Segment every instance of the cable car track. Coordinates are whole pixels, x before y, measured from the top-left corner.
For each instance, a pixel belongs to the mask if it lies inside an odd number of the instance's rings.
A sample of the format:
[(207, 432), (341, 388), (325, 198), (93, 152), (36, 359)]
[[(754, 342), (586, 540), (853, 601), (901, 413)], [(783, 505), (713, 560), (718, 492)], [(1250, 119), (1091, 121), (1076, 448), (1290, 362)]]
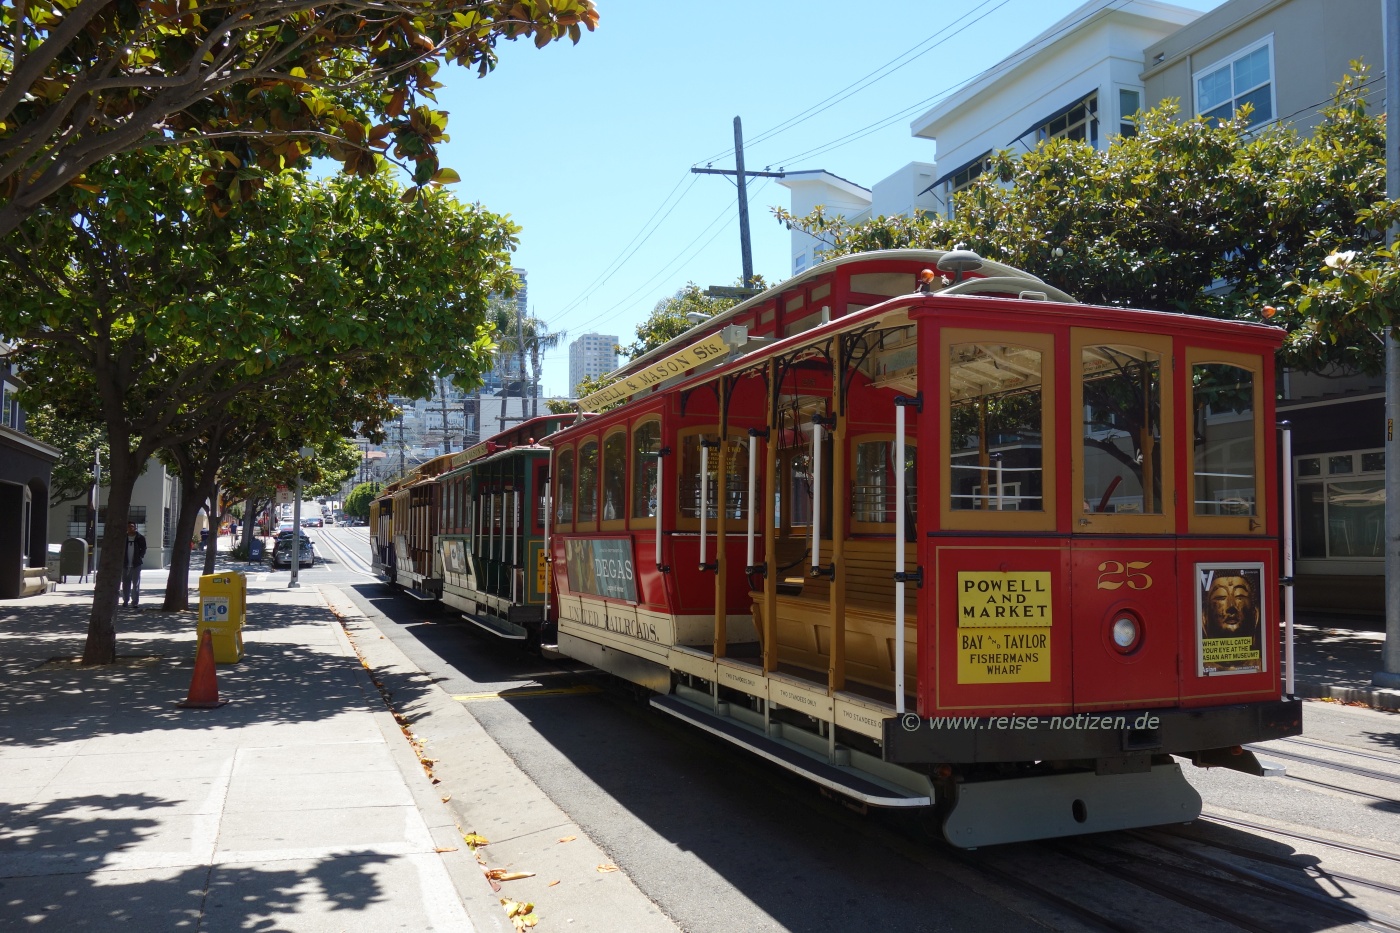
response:
[(1276, 926), (1219, 904), (1206, 895), (1181, 890), (1133, 866), (1113, 860), (1127, 859), (1150, 866), (1156, 872), (1172, 872), (1198, 883), (1232, 886), (1237, 894), (1242, 888), (1253, 897), (1265, 897), (1273, 904), (1283, 903), (1309, 913), (1392, 933), (1400, 933), (1400, 919), (1361, 908), (1260, 872), (1232, 864), (1222, 859), (1146, 839), (1142, 841), (1170, 852), (1179, 858), (1205, 859), (1215, 871), (1228, 875), (1233, 881), (1212, 872), (1168, 858), (1157, 857), (1123, 848), (1101, 839), (1049, 844), (1049, 848), (1210, 916), (1235, 924), (1243, 929), (1271, 933)]
[[(1133, 835), (1155, 845), (1169, 845), (1152, 837), (1156, 835), (1183, 840), (1257, 861), (1289, 869), (1306, 871), (1307, 867), (1298, 866), (1293, 857), (1275, 855), (1259, 851), (1248, 847), (1210, 839), (1166, 828), (1131, 831)], [(1382, 892), (1400, 897), (1400, 886), (1350, 873), (1328, 868), (1323, 876), (1328, 880), (1341, 881), (1366, 886)]]
[(1293, 752), (1284, 751), (1273, 747), (1266, 748), (1258, 745), (1247, 745), (1246, 748), (1257, 755), (1278, 757), (1309, 765), (1390, 783), (1400, 784), (1400, 775), (1383, 772), (1372, 769)]
[(1240, 827), (1258, 832), (1282, 836), (1347, 851), (1381, 860), (1400, 864), (1400, 854), (1371, 848), (1361, 845), (1341, 842), (1323, 837), (1280, 828), (1211, 812), (1207, 808), (1199, 818), (1201, 821)]
[(347, 570), (358, 575), (376, 578), (368, 562), (345, 542), (339, 539), (339, 535), (318, 534), (318, 541), (326, 546), (327, 550), (334, 553)]

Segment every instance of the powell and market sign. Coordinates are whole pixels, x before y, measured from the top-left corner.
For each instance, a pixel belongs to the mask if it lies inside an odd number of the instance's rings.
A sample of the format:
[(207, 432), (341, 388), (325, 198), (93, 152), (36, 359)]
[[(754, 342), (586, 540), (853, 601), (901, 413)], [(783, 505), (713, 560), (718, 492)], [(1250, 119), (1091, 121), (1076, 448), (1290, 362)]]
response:
[[(735, 344), (733, 340), (738, 337), (738, 345), (742, 346), (747, 338), (747, 328), (728, 328), (706, 337), (642, 370), (627, 376), (580, 400), (580, 410), (594, 411), (681, 374), (701, 364), (722, 358)], [(742, 331), (742, 336), (729, 331)]]

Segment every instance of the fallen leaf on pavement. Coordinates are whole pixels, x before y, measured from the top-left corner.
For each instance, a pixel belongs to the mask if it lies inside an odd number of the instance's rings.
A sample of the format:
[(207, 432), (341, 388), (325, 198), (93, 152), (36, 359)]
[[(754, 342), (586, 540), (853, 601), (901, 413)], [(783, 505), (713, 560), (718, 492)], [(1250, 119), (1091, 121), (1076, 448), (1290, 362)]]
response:
[(617, 866), (612, 864), (601, 864), (597, 867), (597, 871), (601, 873), (615, 872), (619, 870)]
[(560, 880), (553, 880), (547, 884), (547, 887), (552, 887), (560, 884)]
[(485, 846), (489, 844), (489, 840), (482, 836), (473, 832), (463, 834), (464, 840), (469, 847)]
[(459, 851), (458, 847), (448, 847), (442, 846), (435, 848), (435, 852), (439, 853), (452, 852)]
[(557, 841), (560, 843), (565, 843), (569, 842), (574, 841), (577, 837), (573, 835), (569, 835), (561, 838)]
[(534, 904), (526, 902), (518, 902), (503, 898), (501, 902), (517, 931), (521, 931), (535, 926), (539, 919), (533, 912)]
[(486, 873), (488, 877), (498, 881), (508, 881), (517, 880), (532, 877), (536, 874), (532, 872), (516, 871), (511, 871), (503, 869), (489, 869)]
[(449, 793), (441, 797), (441, 802), (446, 803), (452, 798), (452, 794)]

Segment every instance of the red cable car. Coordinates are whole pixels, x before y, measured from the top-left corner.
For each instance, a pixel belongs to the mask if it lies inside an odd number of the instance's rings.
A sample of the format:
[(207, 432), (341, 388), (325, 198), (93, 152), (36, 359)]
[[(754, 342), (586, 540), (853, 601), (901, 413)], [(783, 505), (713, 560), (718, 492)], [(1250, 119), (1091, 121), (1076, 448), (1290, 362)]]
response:
[(600, 414), (550, 435), (552, 504), (548, 548), (558, 612), (558, 651), (654, 690), (653, 705), (870, 806), (939, 808), (948, 840), (966, 846), (1192, 820), (1202, 805), (1176, 759), (1263, 773), (1243, 744), (1301, 732), (1301, 701), (1284, 694), (1280, 654), (1281, 504), (1272, 389), (1279, 329), (1177, 314), (1086, 306), (1036, 278), (969, 253), (899, 250), (839, 257), (744, 302), (629, 364), (583, 405)]

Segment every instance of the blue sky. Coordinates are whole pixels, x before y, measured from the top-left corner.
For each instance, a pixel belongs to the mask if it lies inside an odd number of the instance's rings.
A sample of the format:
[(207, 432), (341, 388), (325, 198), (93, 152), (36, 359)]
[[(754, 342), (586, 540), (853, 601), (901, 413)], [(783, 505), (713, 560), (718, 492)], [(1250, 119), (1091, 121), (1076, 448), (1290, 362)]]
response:
[[(657, 302), (692, 281), (702, 286), (735, 283), (741, 271), (735, 188), (728, 177), (689, 173), (693, 164), (733, 169), (733, 118), (743, 118), (747, 169), (825, 170), (868, 187), (910, 161), (936, 161), (933, 142), (910, 137), (909, 122), (937, 101), (1081, 5), (1067, 0), (892, 0), (873, 6), (828, 0), (765, 2), (718, 0), (689, 4), (650, 0), (599, 0), (600, 26), (575, 46), (501, 43), (499, 68), (482, 80), (461, 69), (444, 69), (438, 103), (452, 115), (441, 161), (461, 173), (455, 196), (510, 216), (523, 228), (514, 263), (528, 272), (530, 312), (569, 338), (546, 359), (544, 387), (549, 396), (567, 392), (567, 341), (588, 332), (616, 335), (625, 345)], [(770, 206), (788, 206), (788, 191), (769, 179), (749, 181), (754, 269), (772, 284), (789, 275), (789, 234), (771, 217)], [(1221, 0), (1176, 0), (1180, 6), (1211, 10)], [(771, 132), (811, 108), (813, 114), (777, 133)]]

